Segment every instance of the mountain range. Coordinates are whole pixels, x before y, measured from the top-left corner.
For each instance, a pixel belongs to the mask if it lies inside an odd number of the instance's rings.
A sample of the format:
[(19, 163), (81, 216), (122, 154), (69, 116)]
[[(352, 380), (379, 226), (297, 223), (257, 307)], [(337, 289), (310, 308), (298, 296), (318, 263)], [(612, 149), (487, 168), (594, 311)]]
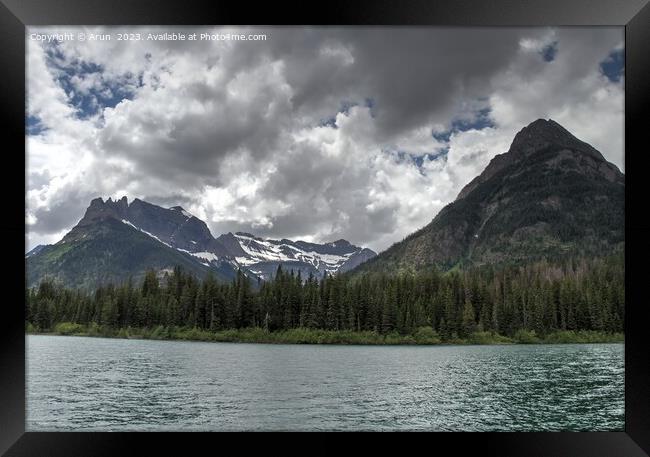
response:
[(598, 256), (624, 249), (624, 174), (590, 145), (578, 139), (555, 121), (538, 119), (517, 133), (508, 151), (494, 157), (482, 173), (465, 186), (454, 201), (443, 208), (430, 223), (378, 255), (370, 249), (355, 246), (343, 239), (322, 244), (299, 241), (266, 239), (242, 232), (223, 234), (215, 238), (205, 223), (179, 206), (165, 208), (137, 199), (129, 203), (125, 197), (117, 201), (94, 199), (77, 225), (54, 245), (38, 246), (25, 255), (28, 286), (37, 284), (44, 276), (54, 277), (68, 286), (92, 287), (101, 284), (142, 278), (147, 269), (153, 268), (161, 273), (178, 265), (199, 277), (211, 272), (220, 280), (232, 280), (240, 269), (252, 279), (269, 280), (280, 265), (305, 277), (311, 274), (320, 279), (326, 273), (400, 272), (435, 267), (444, 270), (479, 265), (520, 262), (567, 256)]
[(97, 198), (91, 201), (82, 219), (58, 242), (52, 245), (39, 245), (26, 254), (27, 283), (32, 286), (48, 275), (67, 285), (79, 287), (94, 287), (100, 284), (125, 281), (130, 277), (136, 281), (143, 277), (147, 270), (152, 268), (161, 273), (170, 272), (177, 265), (199, 277), (212, 273), (216, 278), (225, 281), (233, 279), (239, 269), (252, 279), (268, 280), (273, 277), (279, 265), (306, 278), (311, 274), (320, 279), (326, 274), (349, 271), (376, 254), (372, 250), (355, 246), (343, 239), (323, 244), (300, 241), (264, 239), (247, 233), (226, 233), (214, 238), (205, 222), (189, 213), (179, 206), (165, 208), (137, 199), (130, 202), (124, 197), (119, 200)]

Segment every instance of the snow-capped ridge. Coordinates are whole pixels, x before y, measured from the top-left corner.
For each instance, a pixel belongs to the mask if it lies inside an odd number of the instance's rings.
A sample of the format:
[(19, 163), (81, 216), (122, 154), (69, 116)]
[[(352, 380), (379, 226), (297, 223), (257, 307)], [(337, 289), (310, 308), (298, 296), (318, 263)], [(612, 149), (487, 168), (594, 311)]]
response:
[(277, 240), (259, 238), (245, 232), (238, 232), (234, 235), (246, 255), (235, 257), (238, 264), (249, 267), (272, 264), (285, 264), (290, 268), (294, 267), (299, 270), (308, 270), (320, 277), (326, 273), (332, 274), (341, 271), (346, 271), (346, 265), (352, 268), (358, 264), (356, 260), (349, 262), (361, 256), (364, 260), (375, 255), (373, 251), (355, 246), (343, 239), (324, 244), (311, 243), (300, 240), (295, 242), (287, 239)]
[(228, 264), (233, 269), (238, 269), (264, 279), (271, 279), (280, 265), (289, 270), (302, 273), (302, 277), (306, 278), (311, 274), (319, 279), (326, 274), (332, 274), (349, 270), (376, 254), (366, 248), (355, 246), (343, 238), (323, 244), (300, 240), (263, 238), (247, 232), (230, 232), (214, 237), (206, 223), (188, 212), (182, 206), (161, 207), (136, 198), (129, 204), (126, 196), (118, 200), (94, 198), (78, 226), (83, 227), (91, 226), (109, 219), (115, 219), (148, 236), (166, 246), (189, 256), (204, 265), (213, 266)]

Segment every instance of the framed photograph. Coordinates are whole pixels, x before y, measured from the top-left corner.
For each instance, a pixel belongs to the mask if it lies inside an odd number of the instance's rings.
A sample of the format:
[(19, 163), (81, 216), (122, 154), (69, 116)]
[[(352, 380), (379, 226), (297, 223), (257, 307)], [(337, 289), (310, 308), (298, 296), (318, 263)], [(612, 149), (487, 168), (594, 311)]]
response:
[[(649, 360), (644, 333), (648, 316), (643, 285), (649, 226), (644, 220), (644, 135), (649, 103), (650, 7), (645, 0), (620, 2), (556, 1), (334, 2), (310, 10), (296, 2), (252, 6), (227, 2), (1, 1), (4, 133), (16, 143), (6, 151), (6, 257), (24, 262), (25, 269), (8, 269), (5, 285), (12, 292), (3, 309), (2, 393), (0, 451), (8, 455), (112, 455), (158, 453), (177, 455), (241, 444), (239, 432), (416, 432), (426, 449), (447, 447), (502, 456), (645, 456), (650, 452)], [(287, 435), (265, 434), (260, 449), (287, 447)], [(394, 434), (373, 434), (369, 440), (378, 448)]]

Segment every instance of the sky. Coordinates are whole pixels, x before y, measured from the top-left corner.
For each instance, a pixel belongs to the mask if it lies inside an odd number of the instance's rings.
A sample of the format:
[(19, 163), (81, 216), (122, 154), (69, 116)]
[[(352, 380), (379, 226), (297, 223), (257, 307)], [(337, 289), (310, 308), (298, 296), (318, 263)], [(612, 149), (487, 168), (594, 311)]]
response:
[[(242, 230), (263, 237), (325, 242), (343, 239), (380, 252), (430, 222), (494, 156), (507, 151), (516, 133), (536, 118), (554, 119), (624, 171), (624, 28), (501, 28), (369, 27), (137, 28), (31, 27), (27, 29), (26, 93), (26, 248), (57, 242), (80, 220), (93, 197), (139, 199), (167, 207), (179, 205), (205, 221), (214, 235)], [(147, 35), (167, 33), (267, 35), (265, 40), (153, 40)], [(117, 41), (119, 33), (140, 33), (140, 41)], [(70, 32), (75, 39), (42, 40), (62, 32)], [(108, 34), (111, 41), (89, 39)]]

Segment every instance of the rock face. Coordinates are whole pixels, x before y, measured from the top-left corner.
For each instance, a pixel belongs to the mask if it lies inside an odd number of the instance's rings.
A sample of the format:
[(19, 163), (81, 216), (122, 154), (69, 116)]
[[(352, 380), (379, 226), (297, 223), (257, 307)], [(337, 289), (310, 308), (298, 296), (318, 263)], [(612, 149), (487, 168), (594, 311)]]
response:
[(150, 267), (160, 272), (171, 271), (177, 264), (199, 277), (205, 276), (210, 270), (219, 280), (230, 281), (240, 269), (253, 280), (272, 278), (280, 265), (296, 272), (300, 271), (304, 278), (311, 274), (319, 278), (325, 274), (348, 270), (376, 254), (370, 250), (357, 247), (344, 240), (323, 244), (317, 244), (287, 240), (267, 240), (243, 233), (228, 233), (214, 238), (206, 224), (179, 206), (165, 208), (136, 199), (129, 204), (127, 198), (116, 201), (97, 198), (92, 200), (84, 216), (73, 229), (54, 245), (40, 246), (26, 254), (28, 285), (37, 284), (45, 276), (52, 276), (67, 285), (92, 288), (104, 283), (125, 281), (130, 277), (138, 281)]
[(356, 271), (382, 271), (415, 270), (432, 266), (444, 269), (460, 266), (517, 262), (571, 255), (600, 255), (622, 248), (624, 243), (624, 199), (625, 177), (616, 166), (606, 161), (600, 153), (591, 146), (579, 140), (556, 122), (540, 119), (527, 126), (516, 135), (508, 152), (495, 156), (485, 170), (462, 189), (456, 200), (443, 208), (431, 223), (359, 267)]

